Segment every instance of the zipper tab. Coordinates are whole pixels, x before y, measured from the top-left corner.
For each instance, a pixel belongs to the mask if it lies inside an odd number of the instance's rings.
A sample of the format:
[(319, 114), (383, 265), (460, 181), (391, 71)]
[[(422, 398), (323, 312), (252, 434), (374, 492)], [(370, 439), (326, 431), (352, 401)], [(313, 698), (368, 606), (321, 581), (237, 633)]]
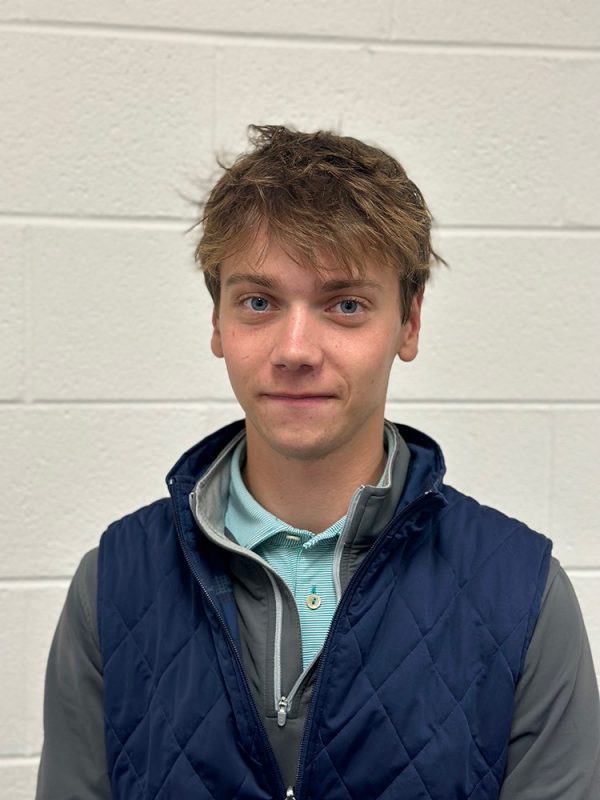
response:
[[(277, 715), (277, 723), (279, 727), (284, 727), (286, 723), (287, 719), (288, 707), (288, 701), (286, 697), (282, 696), (278, 702)], [(285, 796), (293, 799), (293, 791), (291, 795), (289, 793), (292, 789), (288, 789), (288, 794)]]
[(285, 800), (296, 800), (293, 787), (288, 787), (287, 792), (286, 790)]

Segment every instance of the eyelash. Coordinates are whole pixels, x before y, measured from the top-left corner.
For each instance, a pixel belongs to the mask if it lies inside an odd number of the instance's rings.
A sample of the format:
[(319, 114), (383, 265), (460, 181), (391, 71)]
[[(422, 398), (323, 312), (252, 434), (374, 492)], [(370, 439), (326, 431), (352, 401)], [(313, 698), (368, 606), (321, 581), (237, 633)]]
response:
[(241, 302), (242, 307), (248, 308), (249, 310), (253, 311), (261, 312), (251, 307), (251, 301), (258, 299), (263, 301), (270, 305), (270, 301), (266, 298), (261, 295), (252, 295), (242, 299)]
[[(344, 316), (353, 316), (360, 311), (365, 311), (365, 303), (358, 298), (349, 296), (336, 301), (328, 308), (334, 308), (344, 303), (355, 303), (358, 307), (354, 313), (345, 313), (341, 311), (339, 312)], [(261, 309), (253, 309), (251, 305), (253, 300), (261, 300), (270, 305), (270, 300), (261, 295), (252, 295), (242, 298), (240, 301), (241, 306), (257, 313), (263, 313), (269, 308)]]
[(362, 301), (357, 298), (353, 297), (346, 297), (334, 303), (334, 306), (340, 306), (344, 303), (355, 303), (358, 307), (355, 313), (350, 314), (346, 314), (343, 312), (339, 312), (346, 316), (353, 316), (359, 311), (365, 311), (365, 305)]

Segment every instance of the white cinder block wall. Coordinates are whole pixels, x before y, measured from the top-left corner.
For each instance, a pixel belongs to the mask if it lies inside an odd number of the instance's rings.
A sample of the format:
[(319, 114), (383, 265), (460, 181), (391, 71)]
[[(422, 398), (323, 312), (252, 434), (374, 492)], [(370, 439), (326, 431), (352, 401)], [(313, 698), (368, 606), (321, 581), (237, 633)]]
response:
[(222, 363), (212, 359), (208, 348), (210, 303), (192, 262), (191, 203), (214, 172), (214, 152), (235, 153), (244, 145), (247, 123), (287, 122), (306, 129), (334, 128), (379, 144), (399, 157), (424, 192), (438, 221), (437, 245), (452, 267), (438, 272), (426, 297), (421, 357), (393, 372), (388, 413), (435, 435), (446, 449), (450, 482), (549, 534), (577, 589), (600, 671), (600, 546), (597, 500), (600, 477), (600, 364), (597, 308), (600, 298), (600, 184), (599, 83), (600, 5), (594, 0), (476, 2), (472, 0), (370, 0), (206, 2), (180, 0), (80, 3), (73, 0), (6, 0), (0, 6), (0, 270), (0, 428), (1, 432), (0, 579), (0, 796), (18, 800), (32, 797), (40, 745), (43, 675), (47, 650), (70, 577), (81, 557), (111, 520), (163, 494), (163, 475), (185, 447), (236, 415)]

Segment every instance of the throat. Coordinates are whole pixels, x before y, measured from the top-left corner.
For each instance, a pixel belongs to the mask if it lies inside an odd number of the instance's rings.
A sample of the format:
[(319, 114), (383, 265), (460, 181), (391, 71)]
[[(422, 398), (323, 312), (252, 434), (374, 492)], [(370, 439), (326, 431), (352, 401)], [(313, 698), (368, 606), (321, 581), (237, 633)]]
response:
[(384, 471), (387, 459), (383, 446), (380, 453), (368, 463), (339, 465), (299, 462), (289, 459), (283, 464), (262, 465), (259, 469), (252, 461), (250, 452), (242, 473), (245, 484), (248, 490), (261, 506), (290, 526), (317, 534), (323, 532), (346, 514), (354, 492), (361, 485), (377, 485)]

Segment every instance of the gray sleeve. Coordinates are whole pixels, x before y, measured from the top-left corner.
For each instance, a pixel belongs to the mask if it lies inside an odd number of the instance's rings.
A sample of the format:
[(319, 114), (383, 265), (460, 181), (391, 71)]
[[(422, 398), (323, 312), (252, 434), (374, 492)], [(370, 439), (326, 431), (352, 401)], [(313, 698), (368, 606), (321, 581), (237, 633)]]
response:
[(588, 640), (578, 603), (570, 581), (556, 560), (553, 558), (539, 616), (526, 658), (523, 673), (517, 686), (506, 773), (499, 800), (593, 800), (600, 797), (600, 708), (597, 683)]
[(102, 666), (98, 638), (96, 614), (97, 563), (98, 553), (96, 548), (84, 556), (71, 583), (50, 650), (46, 674), (44, 705), (44, 740), (38, 776), (36, 800), (111, 800), (112, 794), (108, 776), (104, 735), (103, 690)]

